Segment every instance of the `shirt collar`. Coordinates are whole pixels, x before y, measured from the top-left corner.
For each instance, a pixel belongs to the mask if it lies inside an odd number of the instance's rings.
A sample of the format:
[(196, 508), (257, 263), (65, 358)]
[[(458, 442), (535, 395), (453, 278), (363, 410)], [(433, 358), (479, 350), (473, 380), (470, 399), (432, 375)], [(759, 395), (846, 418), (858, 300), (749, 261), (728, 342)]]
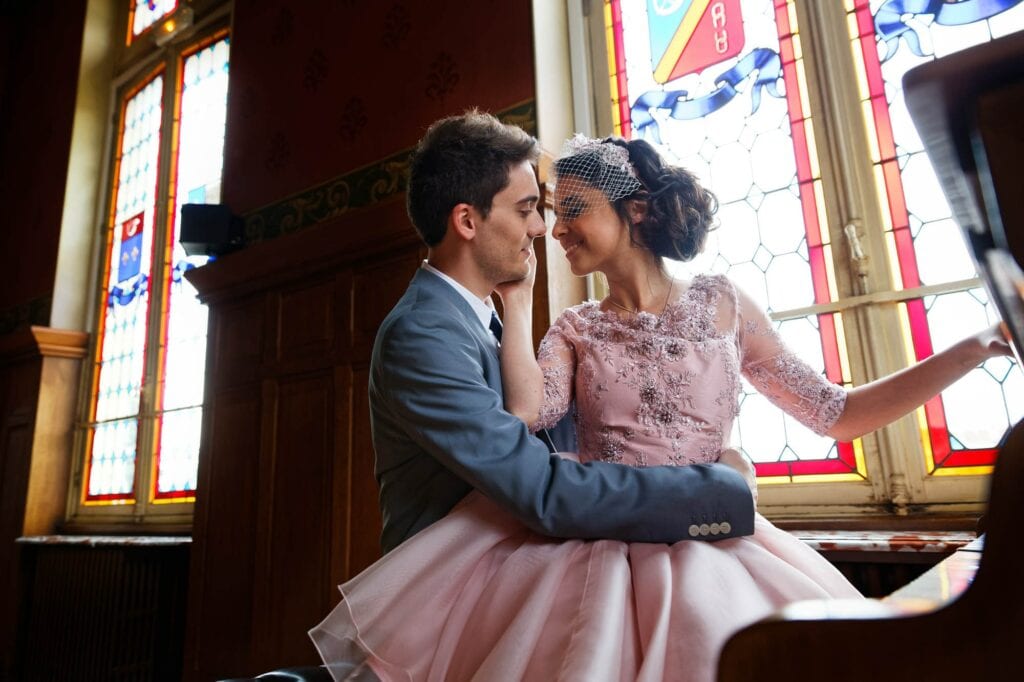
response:
[(489, 331), (491, 318), (494, 311), (494, 306), (490, 296), (484, 299), (480, 299), (472, 292), (451, 277), (430, 264), (427, 260), (424, 260), (421, 267), (429, 271), (438, 276), (454, 288), (456, 292), (468, 302), (479, 319), (484, 329)]

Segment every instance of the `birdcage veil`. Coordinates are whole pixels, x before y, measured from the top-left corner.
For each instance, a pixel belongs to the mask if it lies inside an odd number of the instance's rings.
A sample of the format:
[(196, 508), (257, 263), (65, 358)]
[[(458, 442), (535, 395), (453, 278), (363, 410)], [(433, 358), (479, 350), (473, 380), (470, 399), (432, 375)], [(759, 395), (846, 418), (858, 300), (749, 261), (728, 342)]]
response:
[[(578, 134), (565, 142), (560, 156), (554, 164), (555, 197), (568, 197), (578, 194), (587, 187), (600, 190), (610, 203), (632, 195), (643, 186), (629, 160), (628, 150), (622, 146)], [(596, 209), (597, 205), (582, 205), (576, 201), (571, 212), (564, 216), (573, 218)]]

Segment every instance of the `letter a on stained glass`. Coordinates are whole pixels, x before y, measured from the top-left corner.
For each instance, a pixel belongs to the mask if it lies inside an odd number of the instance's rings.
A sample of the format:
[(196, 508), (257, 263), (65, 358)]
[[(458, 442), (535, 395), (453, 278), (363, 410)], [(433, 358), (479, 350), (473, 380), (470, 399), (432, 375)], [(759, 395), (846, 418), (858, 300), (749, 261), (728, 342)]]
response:
[(744, 33), (739, 0), (648, 0), (648, 15), (652, 68), (655, 81), (663, 84), (688, 74), (696, 72), (735, 56), (743, 49)]
[(143, 235), (144, 213), (140, 213), (122, 222), (120, 244), (117, 282), (123, 282), (138, 274), (140, 270), (143, 242)]

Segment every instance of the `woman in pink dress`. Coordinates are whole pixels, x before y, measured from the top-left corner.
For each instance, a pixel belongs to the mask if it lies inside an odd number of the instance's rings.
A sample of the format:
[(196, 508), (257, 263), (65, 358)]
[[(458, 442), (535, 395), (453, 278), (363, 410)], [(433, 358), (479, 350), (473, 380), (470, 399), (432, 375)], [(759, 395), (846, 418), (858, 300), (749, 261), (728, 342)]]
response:
[[(849, 391), (830, 383), (785, 348), (765, 314), (724, 276), (698, 276), (688, 282), (672, 278), (662, 259), (690, 260), (701, 250), (717, 204), (686, 170), (665, 165), (652, 147), (643, 141), (576, 139), (556, 163), (555, 226), (551, 235), (560, 241), (575, 275), (603, 272), (610, 286), (607, 298), (566, 309), (545, 336), (537, 359), (533, 358), (529, 315), (532, 280), (501, 286), (505, 323), (501, 351), (505, 406), (535, 430), (553, 425), (573, 406), (580, 453), (562, 455), (638, 466), (703, 464), (740, 456), (726, 445), (737, 412), (741, 375), (781, 408), (820, 434), (850, 440), (908, 413), (988, 357), (1010, 352), (997, 327), (984, 331), (907, 370)], [(720, 647), (732, 633), (788, 603), (808, 598), (861, 598), (856, 589), (816, 552), (758, 515), (754, 535), (717, 541), (658, 544), (553, 539), (537, 535), (478, 493), (471, 493), (448, 516), (417, 534), (340, 588), (345, 599), (310, 635), (337, 679), (428, 680), (712, 681)], [(690, 527), (692, 535), (714, 536), (724, 530), (711, 521)]]

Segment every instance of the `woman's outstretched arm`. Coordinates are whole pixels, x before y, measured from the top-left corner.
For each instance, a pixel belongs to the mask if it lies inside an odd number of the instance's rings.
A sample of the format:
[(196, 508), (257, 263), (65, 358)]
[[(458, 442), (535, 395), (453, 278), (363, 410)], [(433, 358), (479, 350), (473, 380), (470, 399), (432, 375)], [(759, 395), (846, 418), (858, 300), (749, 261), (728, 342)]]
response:
[(926, 402), (989, 358), (1011, 354), (1011, 348), (1000, 324), (994, 325), (914, 365), (866, 384), (844, 391), (838, 386), (830, 383), (786, 348), (762, 309), (743, 292), (737, 291), (744, 373), (756, 388), (776, 404), (817, 432), (846, 442), (880, 428), (900, 418)]
[(848, 391), (844, 411), (826, 435), (845, 441), (853, 439), (882, 427), (912, 411), (965, 375), (975, 367), (989, 358), (1011, 354), (1011, 349), (999, 323), (979, 333), (964, 339), (950, 347), (914, 365)]

